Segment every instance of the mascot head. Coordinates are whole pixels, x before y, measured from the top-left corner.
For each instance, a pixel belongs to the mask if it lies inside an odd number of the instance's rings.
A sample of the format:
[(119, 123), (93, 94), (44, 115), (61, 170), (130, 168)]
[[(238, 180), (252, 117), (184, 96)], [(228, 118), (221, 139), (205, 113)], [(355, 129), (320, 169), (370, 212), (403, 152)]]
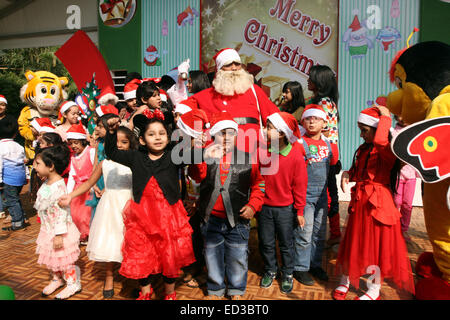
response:
[(36, 108), (38, 112), (44, 116), (46, 116), (57, 113), (58, 108), (63, 100), (67, 99), (67, 93), (62, 88), (68, 84), (68, 78), (64, 77), (58, 77), (52, 73), (44, 71), (36, 71), (38, 72), (26, 71), (25, 76), (28, 82), (21, 88), (20, 96), (22, 101), (28, 104), (29, 108)]
[[(400, 52), (392, 63), (390, 71), (390, 78), (391, 82), (395, 83), (398, 89), (388, 95), (387, 104), (388, 109), (394, 114), (402, 117), (406, 124), (411, 124), (429, 118), (437, 116), (444, 109), (450, 109), (450, 46), (444, 43), (436, 41), (418, 43)], [(429, 113), (436, 112), (434, 116)]]

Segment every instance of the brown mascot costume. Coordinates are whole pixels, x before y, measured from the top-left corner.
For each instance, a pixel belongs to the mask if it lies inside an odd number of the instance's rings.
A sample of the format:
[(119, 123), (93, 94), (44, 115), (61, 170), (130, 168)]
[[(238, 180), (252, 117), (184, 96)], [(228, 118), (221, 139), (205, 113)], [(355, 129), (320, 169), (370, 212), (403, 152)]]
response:
[[(398, 89), (388, 95), (387, 106), (391, 112), (402, 117), (405, 122), (410, 125), (403, 131), (402, 140), (396, 138), (397, 142), (393, 141), (393, 151), (402, 160), (414, 166), (421, 175), (424, 181), (423, 196), (423, 205), (425, 222), (428, 235), (434, 252), (425, 252), (419, 258), (416, 265), (416, 273), (420, 279), (416, 285), (416, 298), (421, 300), (450, 299), (450, 211), (447, 200), (450, 183), (449, 174), (442, 172), (449, 162), (448, 151), (444, 145), (448, 145), (448, 141), (444, 143), (442, 138), (448, 135), (450, 112), (450, 46), (441, 42), (432, 41), (419, 43), (400, 52), (394, 60), (390, 71), (391, 81), (395, 83)], [(414, 151), (413, 147), (419, 143), (421, 151)], [(436, 178), (428, 180), (431, 171)], [(399, 156), (403, 152), (406, 156)], [(422, 141), (420, 136), (425, 136)]]

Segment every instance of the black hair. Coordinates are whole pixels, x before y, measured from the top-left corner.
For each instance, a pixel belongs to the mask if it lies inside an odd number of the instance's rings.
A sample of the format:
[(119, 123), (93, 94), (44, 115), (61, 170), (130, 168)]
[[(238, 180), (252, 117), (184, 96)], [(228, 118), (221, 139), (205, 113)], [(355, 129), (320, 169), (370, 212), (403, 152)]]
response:
[(283, 87), (282, 92), (286, 93), (288, 88), (290, 91), (292, 96), (292, 100), (289, 107), (286, 111), (289, 113), (293, 113), (300, 107), (305, 107), (305, 100), (304, 98), (302, 85), (299, 82), (295, 81), (290, 81), (285, 83)]
[(200, 70), (191, 70), (193, 71), (189, 71), (189, 76), (191, 80), (192, 85), (192, 89), (191, 89), (194, 94), (198, 92), (211, 87), (211, 82), (207, 74), (204, 72)]
[(118, 102), (117, 102), (115, 106), (117, 109), (119, 111), (124, 108), (127, 108), (128, 106), (126, 102), (120, 101)]
[(137, 103), (138, 106), (144, 105), (143, 101), (142, 103), (142, 97), (145, 101), (146, 100), (150, 98), (154, 95), (155, 92), (159, 92), (159, 88), (157, 86), (154, 81), (145, 81), (139, 85), (136, 91), (136, 95)]
[(119, 116), (115, 114), (109, 113), (108, 113), (98, 118), (96, 123), (97, 125), (101, 122), (103, 126), (107, 131), (108, 129), (108, 120), (112, 119), (113, 118), (119, 118)]
[(54, 146), (45, 148), (36, 156), (40, 156), (45, 165), (48, 167), (54, 166), (56, 172), (60, 175), (65, 171), (68, 166), (70, 162), (70, 150), (66, 145), (62, 144)]
[(166, 91), (172, 87), (176, 82), (173, 78), (167, 75), (163, 75), (161, 78), (161, 80), (157, 85), (159, 88), (165, 91)]
[(18, 131), (18, 125), (17, 120), (13, 117), (6, 116), (6, 117), (0, 120), (0, 139), (9, 139), (14, 137)]
[(49, 145), (55, 146), (58, 145), (63, 145), (64, 143), (61, 137), (58, 133), (52, 132), (46, 132), (42, 134), (42, 139)]
[(328, 97), (337, 105), (338, 98), (339, 98), (337, 81), (334, 73), (328, 66), (324, 65), (315, 65), (310, 68), (309, 77), (311, 81), (315, 86), (317, 91), (312, 101), (315, 105), (323, 98)]
[(142, 80), (142, 77), (140, 73), (136, 72), (130, 72), (128, 73), (127, 74), (125, 80), (125, 84), (126, 84), (134, 79), (137, 79)]
[(214, 71), (212, 72), (207, 73), (207, 77), (208, 77), (210, 83), (212, 84), (215, 77), (215, 73)]
[(128, 128), (124, 126), (120, 126), (117, 130), (117, 132), (121, 132), (126, 136), (130, 143), (130, 150), (137, 150), (138, 148), (138, 141), (136, 136), (133, 132), (133, 131)]
[(86, 139), (69, 139), (71, 138), (67, 139), (69, 144), (69, 140), (76, 140), (81, 142), (82, 146), (86, 147), (87, 146), (90, 144), (88, 140)]

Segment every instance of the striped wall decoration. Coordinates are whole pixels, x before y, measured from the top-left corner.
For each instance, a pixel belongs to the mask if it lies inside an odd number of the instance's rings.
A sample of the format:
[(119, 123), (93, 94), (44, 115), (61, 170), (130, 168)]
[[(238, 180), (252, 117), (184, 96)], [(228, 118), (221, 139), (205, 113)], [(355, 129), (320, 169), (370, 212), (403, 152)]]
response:
[[(381, 95), (386, 95), (395, 90), (395, 86), (390, 83), (388, 73), (391, 62), (398, 50), (406, 46), (406, 40), (414, 28), (419, 27), (419, 18), (420, 0), (340, 0), (339, 17), (339, 47), (338, 80), (340, 97), (339, 102), (340, 122), (339, 126), (340, 132), (340, 156), (344, 169), (349, 169), (356, 149), (364, 141), (360, 138), (357, 123), (357, 117), (360, 111), (368, 107), (368, 101), (374, 100)], [(369, 42), (373, 44), (373, 48), (367, 48), (367, 53), (360, 44), (349, 41), (344, 42), (346, 33), (350, 26), (356, 36), (365, 34)], [(416, 33), (410, 41), (410, 45), (417, 43), (419, 38)], [(364, 20), (368, 20), (366, 30), (364, 30)], [(362, 29), (358, 29), (358, 20)], [(358, 51), (362, 57), (357, 57)], [(383, 50), (385, 44), (387, 51)], [(357, 14), (358, 19), (354, 20)], [(392, 44), (388, 43), (393, 40)]]
[[(142, 60), (142, 77), (160, 77), (179, 65), (185, 59), (190, 58), (190, 70), (197, 70), (200, 66), (200, 0), (142, 0), (142, 43), (143, 57), (145, 57), (146, 50), (150, 46), (154, 46), (157, 50), (160, 57), (160, 65), (149, 66)], [(184, 12), (189, 6), (194, 13), (199, 13), (198, 17), (195, 14), (191, 24), (187, 21), (184, 26), (179, 27), (177, 20), (178, 15)]]

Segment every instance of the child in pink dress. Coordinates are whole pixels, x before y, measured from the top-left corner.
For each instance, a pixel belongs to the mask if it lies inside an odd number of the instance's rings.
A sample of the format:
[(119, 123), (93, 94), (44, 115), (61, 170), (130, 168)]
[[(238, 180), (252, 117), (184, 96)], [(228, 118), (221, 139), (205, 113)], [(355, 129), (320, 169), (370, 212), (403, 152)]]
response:
[[(89, 179), (93, 171), (95, 160), (95, 148), (90, 147), (87, 138), (85, 130), (81, 123), (72, 126), (67, 132), (67, 136), (68, 142), (73, 151), (73, 155), (71, 158), (69, 176), (67, 184), (67, 189), (69, 193)], [(89, 232), (92, 208), (86, 205), (86, 201), (92, 199), (92, 193), (89, 191), (84, 194), (74, 199), (71, 203), (70, 207), (73, 220), (81, 234), (80, 241), (83, 245), (87, 244), (87, 240)]]
[(48, 296), (64, 285), (64, 279), (67, 285), (66, 288), (56, 295), (55, 299), (65, 299), (81, 291), (80, 270), (75, 264), (79, 257), (80, 252), (79, 245), (79, 238), (80, 234), (72, 220), (69, 210), (59, 207), (58, 202), (59, 198), (67, 193), (66, 186), (61, 174), (68, 165), (70, 156), (70, 152), (66, 146), (60, 145), (46, 148), (36, 155), (33, 166), (39, 176), (47, 179), (40, 188), (37, 193), (37, 198), (34, 207), (38, 212), (41, 222), (40, 232), (36, 241), (37, 245), (36, 253), (39, 253), (38, 263), (46, 266), (52, 272), (52, 279), (48, 285), (42, 290), (42, 296)]

